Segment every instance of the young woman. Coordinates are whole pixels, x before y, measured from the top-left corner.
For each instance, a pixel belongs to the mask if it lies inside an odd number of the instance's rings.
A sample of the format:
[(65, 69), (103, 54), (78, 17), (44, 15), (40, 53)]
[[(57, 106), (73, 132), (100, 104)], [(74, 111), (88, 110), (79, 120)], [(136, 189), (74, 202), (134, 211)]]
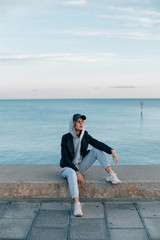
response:
[[(81, 205), (79, 201), (79, 193), (78, 184), (84, 184), (84, 179), (82, 175), (97, 159), (105, 170), (106, 170), (107, 174), (106, 181), (110, 181), (114, 184), (121, 184), (121, 181), (117, 178), (116, 174), (112, 170), (109, 162), (107, 158), (104, 153), (112, 154), (113, 160), (114, 161), (118, 162), (118, 157), (115, 151), (107, 145), (95, 139), (89, 135), (87, 131), (85, 131), (84, 126), (84, 120), (86, 120), (86, 116), (76, 113), (71, 119), (69, 123), (69, 133), (62, 136), (61, 149), (61, 153), (62, 157), (60, 163), (62, 176), (68, 180), (69, 188), (71, 196), (74, 201), (74, 216), (83, 216)], [(89, 144), (93, 146), (92, 150), (87, 150)]]

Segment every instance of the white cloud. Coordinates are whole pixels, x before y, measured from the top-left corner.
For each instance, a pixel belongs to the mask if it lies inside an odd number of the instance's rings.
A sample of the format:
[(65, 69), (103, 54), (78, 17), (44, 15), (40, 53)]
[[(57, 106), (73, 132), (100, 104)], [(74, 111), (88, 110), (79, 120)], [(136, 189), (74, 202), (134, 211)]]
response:
[(94, 90), (99, 90), (100, 88), (96, 86), (97, 87), (93, 87)]
[[(6, 1), (2, 2), (0, 0), (0, 8), (1, 18), (2, 16), (13, 17), (20, 17), (28, 14), (29, 10), (29, 6), (27, 6), (21, 2)], [(2, 18), (1, 22), (3, 20)]]
[(147, 33), (139, 32), (141, 31), (134, 32), (124, 31), (126, 32), (119, 31), (121, 32), (115, 31), (96, 31), (81, 31), (67, 30), (65, 31), (56, 31), (51, 33), (54, 34), (65, 34), (77, 36), (100, 37), (105, 37), (118, 38), (131, 39), (148, 40), (160, 40), (160, 34)]
[(160, 12), (159, 11), (151, 10), (144, 10), (143, 8), (143, 10), (137, 7), (138, 8), (125, 7), (121, 7), (109, 6), (105, 9), (110, 10), (115, 12), (116, 11), (122, 13), (130, 14), (139, 15), (145, 15), (156, 16), (160, 16)]
[(138, 88), (140, 87), (134, 86), (112, 86), (109, 88), (120, 88), (129, 89)]
[(160, 65), (160, 60), (159, 56), (153, 55), (147, 55), (145, 56), (141, 55), (137, 55), (137, 56), (133, 58), (127, 57), (123, 54), (120, 56), (115, 53), (109, 52), (108, 53), (104, 53), (100, 54), (96, 53), (92, 54), (75, 54), (71, 53), (41, 54), (25, 54), (5, 55), (0, 55), (0, 65), (1, 67), (5, 65), (5, 64), (16, 63), (24, 62), (25, 64), (29, 62), (34, 63), (42, 64), (46, 63), (57, 64), (73, 64), (77, 63), (77, 64), (81, 63), (85, 63), (92, 64), (96, 63), (117, 64), (121, 64), (123, 65), (127, 63), (128, 64), (142, 64), (156, 65)]
[(160, 26), (160, 12), (158, 11), (145, 9), (129, 7), (121, 7), (109, 6), (106, 8), (107, 12), (108, 13), (100, 15), (101, 18), (106, 18), (112, 20), (123, 20), (125, 21), (120, 23), (123, 24), (123, 26), (138, 27), (154, 27)]
[(0, 62), (0, 66), (1, 64), (2, 66), (7, 64), (8, 63)]
[(127, 24), (126, 24), (126, 20), (129, 21), (131, 21), (137, 24), (135, 26), (139, 25), (140, 26), (148, 26), (150, 27), (152, 25), (157, 25), (159, 24), (160, 26), (160, 18), (158, 19), (154, 19), (146, 17), (131, 16), (127, 15), (114, 15), (116, 16), (108, 15), (101, 15), (100, 17), (112, 20), (125, 20), (125, 24), (126, 26), (128, 23), (127, 21)]
[(104, 59), (116, 56), (116, 54), (114, 53), (108, 52), (110, 53), (98, 54), (76, 54), (68, 53), (50, 54), (24, 54), (6, 55), (0, 55), (0, 61), (8, 63), (8, 62), (15, 61), (29, 61), (40, 62), (40, 61), (44, 62), (63, 63), (72, 62), (77, 63), (75, 62), (91, 63), (101, 61), (105, 60)]
[(74, 6), (83, 6), (87, 4), (88, 3), (84, 0), (72, 0), (70, 1), (66, 1), (62, 3), (63, 5)]
[(22, 7), (11, 7), (13, 8), (9, 8), (7, 12), (7, 15), (17, 17), (23, 16), (27, 13), (26, 8)]

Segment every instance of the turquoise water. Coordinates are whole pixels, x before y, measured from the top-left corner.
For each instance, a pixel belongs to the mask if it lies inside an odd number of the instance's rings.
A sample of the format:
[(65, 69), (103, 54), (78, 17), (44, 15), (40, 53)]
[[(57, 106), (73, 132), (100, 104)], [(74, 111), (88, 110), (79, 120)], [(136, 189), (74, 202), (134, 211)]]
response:
[[(141, 117), (141, 110), (140, 99), (72, 99), (65, 100), (60, 99), (58, 100), (0, 100), (0, 164), (59, 164), (60, 156), (60, 150), (61, 136), (68, 131), (68, 123), (72, 115), (79, 112), (86, 115), (85, 128), (91, 135), (99, 140), (104, 142), (116, 150), (119, 157), (118, 165), (137, 165), (160, 164), (160, 99), (143, 99), (143, 114)], [(107, 155), (109, 159), (112, 163), (111, 155)]]

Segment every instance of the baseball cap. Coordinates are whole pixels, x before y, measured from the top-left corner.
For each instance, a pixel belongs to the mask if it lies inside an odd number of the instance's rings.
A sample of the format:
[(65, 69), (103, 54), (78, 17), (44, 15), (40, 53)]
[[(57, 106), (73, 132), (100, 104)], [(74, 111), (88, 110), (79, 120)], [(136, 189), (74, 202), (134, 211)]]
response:
[(86, 116), (84, 115), (82, 115), (78, 113), (76, 114), (74, 114), (73, 117), (73, 121), (77, 121), (77, 119), (82, 118), (84, 120), (86, 120)]

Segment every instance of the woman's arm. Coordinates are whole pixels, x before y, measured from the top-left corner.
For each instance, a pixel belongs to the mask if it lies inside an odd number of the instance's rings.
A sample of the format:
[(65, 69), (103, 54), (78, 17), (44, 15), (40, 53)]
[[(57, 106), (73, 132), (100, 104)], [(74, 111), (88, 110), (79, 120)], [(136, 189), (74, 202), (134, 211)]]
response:
[(99, 141), (95, 139), (89, 135), (90, 142), (89, 143), (94, 147), (100, 150), (104, 151), (109, 154), (112, 154), (113, 162), (115, 159), (117, 165), (118, 160), (118, 156), (115, 151), (115, 150), (110, 147), (102, 142)]
[(111, 150), (114, 150), (112, 148), (102, 142), (99, 141), (88, 134), (89, 140), (89, 144), (96, 148), (105, 152), (109, 154), (112, 154)]

